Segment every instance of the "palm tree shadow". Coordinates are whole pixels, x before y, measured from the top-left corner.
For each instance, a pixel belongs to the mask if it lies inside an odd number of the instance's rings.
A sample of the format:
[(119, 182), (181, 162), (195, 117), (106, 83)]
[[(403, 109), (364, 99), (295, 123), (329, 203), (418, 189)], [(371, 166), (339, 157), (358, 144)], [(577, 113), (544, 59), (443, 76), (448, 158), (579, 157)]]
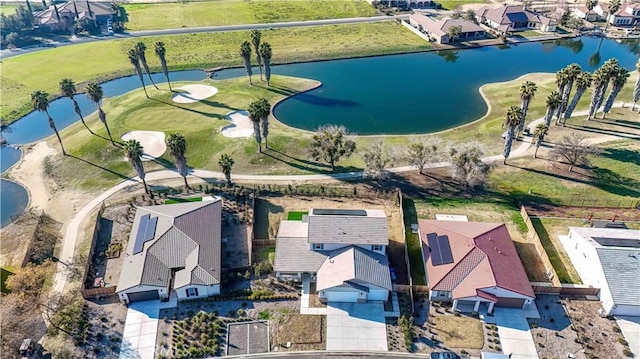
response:
[[(331, 168), (330, 167), (330, 165), (323, 163), (317, 162), (301, 159), (291, 156), (276, 149), (268, 147), (266, 150), (269, 150), (277, 153), (282, 156), (286, 157), (294, 161), (300, 162), (305, 164), (307, 165), (319, 167), (327, 169)], [(265, 151), (262, 152), (265, 153)]]
[[(313, 167), (305, 164), (311, 164), (316, 165), (308, 161), (299, 161), (296, 159), (292, 161), (285, 159), (290, 156), (282, 156), (286, 158), (283, 158), (278, 155), (274, 155), (270, 153), (263, 151), (262, 154), (284, 163), (291, 167), (302, 170), (304, 170), (316, 173), (326, 173), (331, 171), (323, 170), (317, 167)], [(281, 152), (274, 151), (279, 154)]]
[(272, 85), (266, 87), (258, 84), (254, 85), (254, 87), (258, 87), (266, 90), (272, 92), (285, 96), (292, 96), (297, 94), (301, 92), (300, 91), (287, 87), (271, 84)]
[(628, 134), (624, 132), (613, 130), (602, 129), (594, 127), (588, 126), (582, 126), (578, 125), (566, 124), (567, 128), (594, 133), (614, 136), (622, 138), (630, 139), (635, 140), (640, 140), (640, 135)]
[(217, 114), (204, 112), (176, 105), (172, 103), (159, 100), (155, 98), (150, 97), (151, 100), (165, 104), (174, 107), (184, 110), (202, 115), (206, 117), (218, 119), (223, 119), (223, 116)]
[(621, 119), (612, 119), (608, 120), (602, 119), (597, 119), (593, 118), (595, 119), (591, 119), (591, 121), (607, 124), (619, 126), (631, 129), (639, 130), (640, 128), (640, 123)]
[(126, 175), (119, 173), (116, 172), (107, 168), (88, 161), (79, 157), (75, 156), (71, 154), (68, 154), (67, 157), (75, 159), (95, 167), (112, 174), (122, 179), (126, 179), (130, 178)]

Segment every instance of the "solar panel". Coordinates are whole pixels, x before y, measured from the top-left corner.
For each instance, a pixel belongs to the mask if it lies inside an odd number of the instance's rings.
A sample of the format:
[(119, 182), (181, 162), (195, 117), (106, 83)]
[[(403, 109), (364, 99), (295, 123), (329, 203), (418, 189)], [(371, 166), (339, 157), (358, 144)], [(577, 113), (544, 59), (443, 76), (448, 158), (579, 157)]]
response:
[(133, 250), (133, 254), (136, 254), (142, 252), (145, 242), (150, 240), (154, 238), (157, 224), (158, 217), (150, 218), (150, 214), (146, 214), (140, 217), (140, 222), (137, 231)]
[(444, 235), (446, 236), (438, 236), (438, 240), (440, 252), (441, 256), (442, 264), (446, 264), (453, 263), (452, 253), (448, 236)]
[(366, 217), (368, 215), (367, 214), (366, 210), (362, 210), (340, 209), (313, 209), (313, 214), (318, 215), (332, 215), (355, 216), (362, 216)]
[(636, 248), (640, 248), (640, 240), (628, 238), (618, 238), (596, 237), (592, 237), (594, 241), (595, 241), (602, 246), (610, 247), (609, 246), (615, 247)]
[(432, 263), (434, 266), (442, 264), (442, 259), (440, 250), (439, 245), (438, 237), (436, 233), (427, 233), (427, 240), (430, 251)]

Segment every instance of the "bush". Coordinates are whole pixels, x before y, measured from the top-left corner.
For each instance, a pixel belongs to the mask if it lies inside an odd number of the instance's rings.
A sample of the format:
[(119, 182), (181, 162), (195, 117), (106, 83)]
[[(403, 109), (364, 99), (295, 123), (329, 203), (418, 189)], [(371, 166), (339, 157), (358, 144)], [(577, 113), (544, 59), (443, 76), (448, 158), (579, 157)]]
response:
[(238, 308), (237, 315), (240, 317), (244, 316), (245, 312), (241, 307), (239, 310)]
[(618, 340), (618, 342), (624, 346), (628, 346), (628, 342), (622, 337), (619, 337)]
[(627, 357), (631, 358), (635, 356), (634, 355), (630, 350), (630, 349), (625, 348), (623, 351), (623, 354)]

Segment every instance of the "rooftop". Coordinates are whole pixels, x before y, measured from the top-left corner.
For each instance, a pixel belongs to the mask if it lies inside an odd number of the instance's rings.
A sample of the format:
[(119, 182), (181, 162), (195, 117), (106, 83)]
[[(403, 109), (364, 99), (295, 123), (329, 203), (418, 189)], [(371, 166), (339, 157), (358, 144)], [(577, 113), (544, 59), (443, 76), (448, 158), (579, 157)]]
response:
[(355, 287), (359, 284), (367, 283), (390, 290), (392, 289), (388, 260), (385, 256), (354, 246), (349, 246), (334, 251), (329, 254), (318, 271), (317, 291), (343, 285)]
[(334, 209), (330, 210), (324, 209), (311, 209), (307, 218), (308, 224), (308, 243), (358, 244), (371, 244), (388, 245), (388, 227), (386, 213), (382, 210), (367, 209), (363, 210), (354, 210)]

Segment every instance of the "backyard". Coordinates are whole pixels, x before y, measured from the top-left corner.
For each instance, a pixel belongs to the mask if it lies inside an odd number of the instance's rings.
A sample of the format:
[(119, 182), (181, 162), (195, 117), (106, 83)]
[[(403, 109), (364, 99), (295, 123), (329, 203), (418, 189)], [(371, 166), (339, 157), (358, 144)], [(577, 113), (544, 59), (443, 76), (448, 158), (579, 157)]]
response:
[(549, 258), (552, 265), (561, 283), (582, 284), (580, 277), (564, 249), (558, 238), (559, 235), (567, 235), (569, 226), (578, 227), (590, 226), (581, 220), (541, 218), (533, 217), (531, 221)]
[[(312, 2), (275, 0), (267, 1), (256, 1), (228, 0), (226, 1), (210, 1), (194, 2), (126, 4), (120, 5), (125, 12), (125, 26), (127, 30), (132, 31), (175, 28), (266, 23), (294, 21), (315, 20), (333, 18), (366, 17), (376, 15), (376, 10), (364, 0), (317, 0)], [(171, 15), (163, 17), (163, 21), (159, 22), (158, 17), (159, 12)]]

